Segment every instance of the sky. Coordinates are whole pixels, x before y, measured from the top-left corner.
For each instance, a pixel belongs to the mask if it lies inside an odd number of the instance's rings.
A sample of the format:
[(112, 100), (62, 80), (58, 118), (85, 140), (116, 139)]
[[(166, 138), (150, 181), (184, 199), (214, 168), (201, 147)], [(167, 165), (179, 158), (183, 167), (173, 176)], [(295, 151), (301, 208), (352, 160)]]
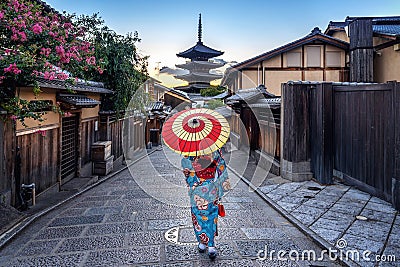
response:
[(189, 48), (197, 43), (198, 14), (202, 13), (203, 35), (203, 43), (208, 46), (225, 52), (219, 58), (229, 62), (240, 62), (268, 51), (303, 37), (311, 32), (314, 27), (319, 27), (323, 32), (330, 21), (344, 21), (347, 16), (400, 16), (400, 0), (337, 0), (333, 1), (315, 0), (282, 0), (278, 1), (262, 0), (249, 0), (245, 1), (227, 0), (203, 0), (199, 1), (181, 0), (115, 0), (111, 1), (101, 0), (46, 0), (46, 2), (57, 10), (72, 13), (89, 15), (98, 12), (107, 26), (120, 34), (137, 31), (142, 41), (137, 45), (141, 54), (149, 56), (149, 74), (169, 86), (180, 84), (163, 74), (158, 75), (154, 68), (166, 66), (174, 69), (176, 64), (184, 63), (185, 59), (179, 58), (175, 55)]

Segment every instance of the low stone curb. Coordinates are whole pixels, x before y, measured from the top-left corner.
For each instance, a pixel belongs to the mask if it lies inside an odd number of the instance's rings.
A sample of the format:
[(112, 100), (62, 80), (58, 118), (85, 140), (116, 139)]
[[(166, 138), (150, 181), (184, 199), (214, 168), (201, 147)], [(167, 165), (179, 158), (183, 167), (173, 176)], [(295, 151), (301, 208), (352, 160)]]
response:
[(63, 205), (80, 195), (88, 191), (118, 174), (125, 170), (131, 166), (154, 152), (160, 149), (154, 149), (130, 163), (130, 164), (104, 177), (100, 180), (93, 184), (87, 187), (55, 205), (48, 208), (38, 213), (23, 219), (17, 223), (0, 237), (0, 250), (17, 235), (28, 226), (35, 221), (46, 214)]
[[(228, 165), (228, 169), (231, 171), (243, 181), (250, 187), (265, 201), (272, 207), (289, 221), (297, 227), (303, 233), (321, 246), (326, 250), (332, 249), (332, 245), (302, 223), (288, 212), (281, 207), (279, 205), (257, 188), (247, 179), (235, 170)], [(349, 267), (359, 267), (360, 265), (352, 261), (344, 259), (340, 255), (339, 253), (331, 253), (336, 256), (337, 260)]]

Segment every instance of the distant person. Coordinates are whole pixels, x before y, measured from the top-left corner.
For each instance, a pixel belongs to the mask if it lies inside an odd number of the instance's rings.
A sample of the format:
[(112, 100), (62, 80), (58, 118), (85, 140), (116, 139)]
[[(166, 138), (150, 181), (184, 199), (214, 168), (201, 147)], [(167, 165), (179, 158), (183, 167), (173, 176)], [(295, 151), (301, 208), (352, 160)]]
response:
[(198, 252), (205, 253), (208, 247), (208, 255), (210, 259), (215, 259), (217, 255), (214, 239), (218, 234), (217, 228), (218, 218), (218, 204), (225, 191), (230, 190), (230, 185), (225, 161), (222, 156), (221, 149), (209, 155), (196, 157), (192, 156), (184, 157), (181, 161), (182, 166), (189, 192), (191, 207), (192, 220), (195, 234), (198, 241)]

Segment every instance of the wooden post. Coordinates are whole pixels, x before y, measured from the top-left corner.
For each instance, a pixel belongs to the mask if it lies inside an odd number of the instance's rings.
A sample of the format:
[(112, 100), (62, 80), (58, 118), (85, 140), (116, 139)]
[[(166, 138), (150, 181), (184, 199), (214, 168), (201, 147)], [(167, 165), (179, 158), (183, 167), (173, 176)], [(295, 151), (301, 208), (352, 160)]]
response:
[(282, 145), (281, 176), (292, 181), (301, 181), (310, 180), (312, 176), (310, 164), (310, 148), (309, 111), (309, 85), (301, 82), (290, 82), (282, 85), (282, 101), (283, 105), (282, 116)]
[(394, 121), (393, 125), (395, 134), (394, 139), (394, 164), (392, 180), (392, 203), (395, 209), (400, 210), (400, 124), (398, 123), (400, 120), (400, 109), (398, 108), (400, 105), (400, 83), (395, 82), (397, 83), (393, 83), (393, 103)]
[(333, 88), (332, 83), (321, 83), (316, 85), (310, 103), (312, 106), (310, 110), (311, 122), (310, 120), (311, 126), (310, 132), (311, 138), (310, 142), (311, 150), (311, 168), (315, 178), (322, 184), (331, 184), (333, 181), (332, 177), (333, 175), (333, 149), (334, 151), (333, 142), (334, 137), (333, 134)]
[(359, 18), (349, 23), (350, 47), (350, 81), (355, 82), (374, 82), (373, 71), (373, 39), (372, 20), (369, 18)]

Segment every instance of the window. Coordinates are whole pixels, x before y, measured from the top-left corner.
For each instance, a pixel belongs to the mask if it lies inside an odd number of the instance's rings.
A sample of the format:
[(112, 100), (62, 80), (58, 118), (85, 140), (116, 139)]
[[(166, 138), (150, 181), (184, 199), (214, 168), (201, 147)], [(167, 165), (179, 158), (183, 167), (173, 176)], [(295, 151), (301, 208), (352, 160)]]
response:
[(326, 66), (329, 67), (341, 67), (341, 52), (337, 51), (335, 52), (326, 52)]
[(299, 52), (290, 52), (286, 54), (287, 63), (287, 67), (301, 67), (301, 53)]
[(307, 49), (307, 67), (321, 67), (321, 51), (320, 46), (308, 46)]

